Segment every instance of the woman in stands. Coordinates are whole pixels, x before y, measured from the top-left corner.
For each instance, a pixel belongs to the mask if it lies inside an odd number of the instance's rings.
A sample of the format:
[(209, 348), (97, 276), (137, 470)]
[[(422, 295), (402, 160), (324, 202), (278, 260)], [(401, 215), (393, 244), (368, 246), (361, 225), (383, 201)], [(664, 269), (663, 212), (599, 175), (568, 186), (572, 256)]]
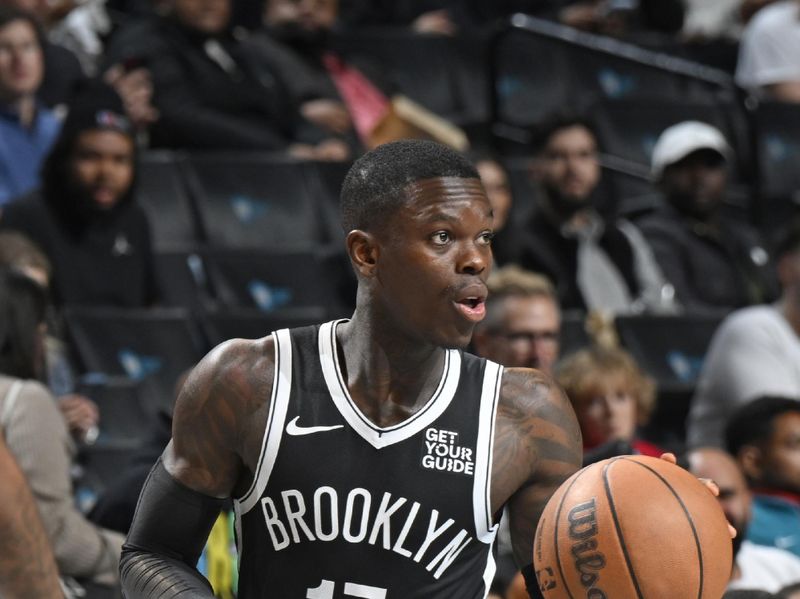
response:
[(26, 478), (33, 494), (47, 534), (51, 541), (60, 574), (96, 584), (116, 585), (118, 577), (118, 564), (123, 536), (96, 527), (80, 513), (74, 503), (69, 470), (75, 447), (62, 417), (50, 392), (39, 382), (44, 366), (44, 318), (46, 299), (44, 292), (31, 278), (13, 271), (0, 270), (0, 428), (8, 447)]

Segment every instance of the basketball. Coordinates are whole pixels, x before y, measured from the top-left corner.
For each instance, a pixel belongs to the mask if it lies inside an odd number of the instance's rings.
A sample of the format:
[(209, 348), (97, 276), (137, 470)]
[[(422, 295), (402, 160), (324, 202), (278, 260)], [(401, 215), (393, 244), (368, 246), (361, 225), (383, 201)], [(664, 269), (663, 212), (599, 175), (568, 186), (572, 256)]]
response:
[(725, 516), (717, 500), (702, 483), (686, 470), (661, 459), (642, 456), (619, 456), (587, 466), (563, 483), (546, 505), (535, 534), (533, 562), (540, 588), (546, 599), (721, 599), (730, 577), (732, 564), (732, 545)]

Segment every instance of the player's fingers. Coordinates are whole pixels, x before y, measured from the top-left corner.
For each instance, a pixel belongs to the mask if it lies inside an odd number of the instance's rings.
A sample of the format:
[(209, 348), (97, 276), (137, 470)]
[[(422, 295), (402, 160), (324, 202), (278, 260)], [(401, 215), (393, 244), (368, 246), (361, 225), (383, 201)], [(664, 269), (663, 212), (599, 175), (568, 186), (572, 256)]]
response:
[(677, 460), (676, 455), (670, 452), (667, 452), (660, 455), (660, 459), (667, 461), (673, 464), (677, 464)]
[(705, 478), (699, 478), (698, 480), (704, 484), (715, 497), (719, 496), (719, 488), (713, 480)]

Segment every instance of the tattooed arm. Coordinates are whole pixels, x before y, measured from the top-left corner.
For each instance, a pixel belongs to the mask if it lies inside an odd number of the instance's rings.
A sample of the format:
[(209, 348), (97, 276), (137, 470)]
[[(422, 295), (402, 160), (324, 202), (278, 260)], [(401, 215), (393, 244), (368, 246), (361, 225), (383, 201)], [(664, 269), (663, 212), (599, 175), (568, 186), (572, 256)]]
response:
[(257, 341), (232, 340), (212, 351), (192, 372), (179, 395), (173, 419), (173, 438), (149, 476), (141, 495), (121, 560), (121, 581), (127, 599), (152, 598), (167, 599), (173, 597), (214, 598), (211, 588), (194, 567), (225, 499), (243, 494), (251, 482), (266, 417), (274, 368), (274, 345), (270, 337)]
[(492, 504), (496, 514), (508, 497), (508, 513), (513, 550), (518, 565), (525, 567), (532, 563), (534, 535), (539, 518), (548, 500), (558, 487), (581, 466), (582, 442), (578, 425), (570, 403), (555, 383), (540, 372), (526, 369), (507, 369), (504, 376), (496, 422), (492, 482)]
[(10, 599), (46, 599), (63, 597), (51, 548), (39, 518), (35, 503), (24, 478), (0, 435), (0, 531), (0, 596)]

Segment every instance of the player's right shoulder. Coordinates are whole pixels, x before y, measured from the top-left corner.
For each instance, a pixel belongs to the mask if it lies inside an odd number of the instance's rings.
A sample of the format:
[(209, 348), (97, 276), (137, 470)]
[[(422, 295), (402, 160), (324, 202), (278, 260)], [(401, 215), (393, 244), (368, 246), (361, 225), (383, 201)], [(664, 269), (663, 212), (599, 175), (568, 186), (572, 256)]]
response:
[(271, 336), (256, 340), (236, 339), (224, 342), (207, 354), (189, 375), (180, 392), (174, 409), (172, 442), (165, 453), (165, 465), (171, 474), (190, 488), (213, 496), (226, 497), (240, 479), (242, 463), (247, 465), (254, 428), (261, 415), (268, 411), (274, 372), (274, 342)]
[(199, 403), (211, 407), (216, 403), (224, 403), (228, 409), (250, 411), (249, 406), (254, 402), (259, 402), (269, 398), (273, 382), (275, 361), (275, 343), (272, 335), (258, 339), (232, 339), (224, 342), (212, 349), (197, 365), (190, 373), (179, 395), (176, 410), (183, 403)]

